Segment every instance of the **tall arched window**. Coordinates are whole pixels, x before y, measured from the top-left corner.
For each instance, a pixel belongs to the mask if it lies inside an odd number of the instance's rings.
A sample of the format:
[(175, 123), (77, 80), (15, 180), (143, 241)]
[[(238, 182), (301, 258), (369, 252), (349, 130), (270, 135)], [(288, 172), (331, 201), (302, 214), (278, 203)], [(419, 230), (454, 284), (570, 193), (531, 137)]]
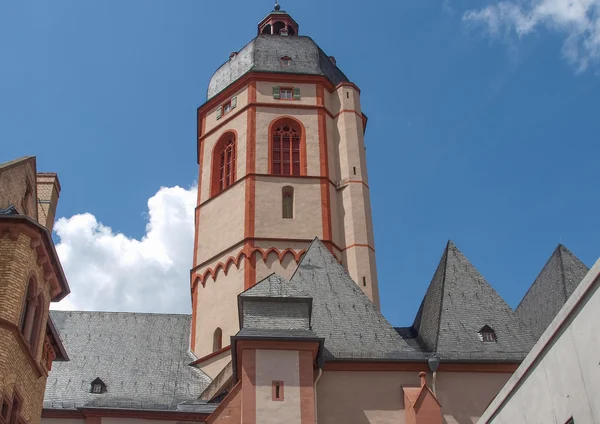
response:
[(37, 286), (34, 278), (32, 277), (28, 280), (20, 322), (20, 329), (24, 339), (29, 346), (31, 351), (34, 356), (36, 355), (41, 333), (41, 327), (43, 315), (43, 296), (37, 294)]
[(289, 175), (298, 176), (303, 174), (303, 164), (304, 149), (302, 137), (302, 131), (298, 122), (288, 118), (284, 118), (274, 123), (271, 128), (270, 142), (271, 148), (271, 173), (277, 175)]
[(212, 186), (211, 195), (215, 195), (225, 190), (235, 182), (236, 158), (236, 138), (235, 134), (231, 132), (228, 132), (222, 136), (213, 149), (212, 166)]
[(221, 349), (222, 349), (222, 330), (219, 328), (217, 328), (214, 333), (213, 338), (213, 352), (215, 352)]
[(293, 218), (294, 191), (293, 187), (287, 186), (282, 188), (282, 217), (285, 219), (289, 219)]

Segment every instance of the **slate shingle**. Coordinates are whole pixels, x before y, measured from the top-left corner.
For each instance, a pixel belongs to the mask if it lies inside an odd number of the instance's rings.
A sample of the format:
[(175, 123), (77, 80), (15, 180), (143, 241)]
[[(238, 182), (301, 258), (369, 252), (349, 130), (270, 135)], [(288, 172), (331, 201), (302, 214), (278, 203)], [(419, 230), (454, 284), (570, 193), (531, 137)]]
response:
[(528, 327), (537, 341), (560, 310), (570, 296), (588, 272), (589, 268), (564, 246), (559, 244), (526, 294), (516, 309), (516, 313)]
[[(325, 76), (334, 85), (349, 81), (344, 74), (329, 58), (309, 36), (287, 36), (259, 35), (239, 51), (236, 56), (224, 63), (212, 76), (208, 86), (207, 99), (210, 99), (248, 72), (262, 72), (296, 74)], [(283, 66), (280, 59), (286, 55), (292, 59), (289, 65)]]
[[(441, 359), (464, 360), (522, 360), (533, 345), (532, 335), (508, 305), (454, 244), (449, 241), (422, 303), (414, 323), (414, 329), (423, 346), (431, 352), (435, 352)], [(478, 333), (486, 324), (496, 332), (497, 342), (482, 342)]]
[[(187, 315), (93, 312), (73, 312), (51, 311), (52, 318), (70, 358), (69, 362), (55, 362), (47, 380), (44, 408), (56, 409), (90, 407), (162, 410), (178, 410), (179, 403), (195, 400), (210, 382), (210, 378), (198, 369), (187, 365), (195, 359), (189, 352), (189, 334), (191, 317)], [(105, 394), (90, 394), (91, 382), (99, 377), (108, 386)], [(197, 405), (197, 413), (213, 408), (217, 405)]]

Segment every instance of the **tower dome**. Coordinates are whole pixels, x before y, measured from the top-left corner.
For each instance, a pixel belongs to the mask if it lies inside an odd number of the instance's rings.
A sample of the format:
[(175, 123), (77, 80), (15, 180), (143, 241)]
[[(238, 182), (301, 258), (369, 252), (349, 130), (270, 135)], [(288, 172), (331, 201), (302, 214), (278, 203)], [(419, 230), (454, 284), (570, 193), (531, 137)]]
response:
[(335, 86), (343, 82), (350, 82), (346, 76), (311, 38), (306, 36), (288, 36), (258, 35), (240, 51), (231, 55), (230, 59), (217, 69), (211, 78), (208, 86), (207, 99), (210, 99), (248, 72), (260, 72), (313, 75), (324, 76)]

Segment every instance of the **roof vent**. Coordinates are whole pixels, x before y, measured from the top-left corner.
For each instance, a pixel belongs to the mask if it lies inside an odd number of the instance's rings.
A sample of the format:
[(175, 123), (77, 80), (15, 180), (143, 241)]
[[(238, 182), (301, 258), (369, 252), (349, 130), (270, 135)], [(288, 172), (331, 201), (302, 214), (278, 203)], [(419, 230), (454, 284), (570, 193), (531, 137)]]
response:
[(230, 60), (237, 56), (238, 52), (232, 52), (229, 57)]
[(334, 56), (329, 56), (330, 61), (335, 65), (337, 65), (337, 62)]
[(486, 325), (482, 327), (478, 334), (480, 341), (487, 342), (496, 342), (497, 340), (495, 331), (490, 327)]
[(94, 394), (101, 394), (106, 392), (107, 391), (107, 387), (105, 383), (98, 377), (93, 381), (91, 383), (91, 388), (90, 392)]

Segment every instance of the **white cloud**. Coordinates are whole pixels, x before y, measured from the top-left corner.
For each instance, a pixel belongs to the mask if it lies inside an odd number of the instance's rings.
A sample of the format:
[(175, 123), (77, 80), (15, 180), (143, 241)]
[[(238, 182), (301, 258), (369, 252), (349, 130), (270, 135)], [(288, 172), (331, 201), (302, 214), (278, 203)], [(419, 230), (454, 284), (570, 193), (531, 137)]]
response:
[(90, 213), (79, 214), (68, 218), (60, 218), (56, 223), (54, 229), (60, 240), (56, 248), (71, 288), (71, 294), (57, 304), (53, 304), (53, 309), (72, 310), (90, 310), (177, 313), (190, 313), (189, 271), (192, 263), (194, 230), (193, 226), (196, 197), (196, 186), (187, 190), (179, 187), (161, 188), (148, 202), (148, 220), (145, 236), (138, 240), (114, 231), (101, 223)]
[(522, 37), (531, 33), (538, 27), (544, 27), (550, 30), (559, 32), (565, 36), (563, 47), (563, 55), (571, 63), (576, 66), (578, 72), (584, 71), (593, 65), (597, 65), (600, 61), (600, 0), (523, 0), (521, 1), (504, 1), (476, 10), (467, 11), (463, 16), (464, 21), (485, 26), (492, 36), (509, 36), (513, 34)]

